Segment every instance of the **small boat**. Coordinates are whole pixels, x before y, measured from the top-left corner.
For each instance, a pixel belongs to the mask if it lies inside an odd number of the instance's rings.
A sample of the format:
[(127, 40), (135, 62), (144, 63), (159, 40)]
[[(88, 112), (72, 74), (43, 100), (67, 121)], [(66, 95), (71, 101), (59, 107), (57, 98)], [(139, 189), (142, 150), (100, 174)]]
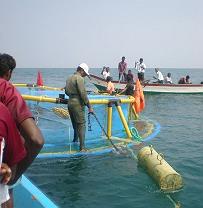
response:
[[(165, 93), (184, 94), (194, 94), (199, 93), (197, 94), (203, 93), (203, 84), (165, 84), (149, 83), (145, 83), (143, 86), (143, 90), (145, 94), (147, 93), (151, 94), (156, 93)], [(105, 91), (106, 89), (106, 80), (102, 78), (92, 74), (90, 74), (91, 82), (99, 91)], [(118, 81), (112, 81), (114, 84), (116, 90), (120, 91), (120, 90), (125, 88), (126, 84), (126, 82)]]

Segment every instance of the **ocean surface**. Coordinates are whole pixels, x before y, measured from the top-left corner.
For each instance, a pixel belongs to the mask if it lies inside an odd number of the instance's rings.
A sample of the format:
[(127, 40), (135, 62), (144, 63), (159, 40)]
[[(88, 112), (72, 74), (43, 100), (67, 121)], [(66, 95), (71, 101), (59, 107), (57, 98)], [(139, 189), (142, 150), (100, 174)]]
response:
[[(136, 160), (130, 156), (126, 157), (114, 153), (110, 153), (98, 156), (85, 156), (62, 159), (37, 159), (28, 170), (26, 174), (36, 185), (60, 207), (69, 208), (130, 208), (172, 208), (179, 202), (183, 208), (199, 208), (203, 207), (203, 95), (156, 94), (156, 95), (145, 95), (146, 107), (140, 116), (149, 118), (158, 122), (161, 126), (161, 131), (156, 137), (147, 144), (152, 144), (155, 150), (164, 154), (166, 160), (176, 171), (182, 175), (184, 182), (184, 188), (178, 192), (169, 194), (162, 193), (147, 173), (138, 165)], [(44, 85), (56, 87), (63, 87), (68, 76), (73, 73), (76, 69), (30, 69), (16, 69), (13, 75), (12, 82), (17, 83), (36, 83), (37, 73), (40, 70), (42, 74)], [(173, 82), (177, 83), (178, 79), (189, 74), (193, 83), (199, 84), (203, 79), (203, 69), (160, 69), (164, 75), (171, 71)], [(151, 79), (155, 74), (154, 69), (147, 69), (145, 75), (146, 79)], [(111, 69), (111, 74), (116, 81), (117, 78), (117, 69)], [(91, 69), (91, 73), (100, 75), (101, 69)], [(87, 88), (93, 90), (95, 89), (91, 83), (87, 80)]]

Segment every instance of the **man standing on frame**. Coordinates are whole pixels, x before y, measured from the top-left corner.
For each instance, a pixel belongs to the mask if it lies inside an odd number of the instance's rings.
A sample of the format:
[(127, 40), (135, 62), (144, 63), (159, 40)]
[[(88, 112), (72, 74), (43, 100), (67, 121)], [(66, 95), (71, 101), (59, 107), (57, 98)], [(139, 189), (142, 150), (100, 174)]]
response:
[(86, 129), (85, 110), (85, 106), (87, 106), (89, 111), (89, 112), (93, 112), (93, 110), (89, 102), (89, 101), (85, 87), (84, 81), (84, 77), (89, 75), (88, 70), (89, 72), (89, 68), (86, 63), (81, 63), (77, 68), (76, 72), (70, 77), (67, 79), (66, 83), (65, 92), (69, 97), (68, 104), (68, 108), (72, 124), (74, 131), (74, 137), (73, 142), (77, 142), (79, 137), (80, 147), (80, 151), (86, 151), (85, 146), (85, 135)]

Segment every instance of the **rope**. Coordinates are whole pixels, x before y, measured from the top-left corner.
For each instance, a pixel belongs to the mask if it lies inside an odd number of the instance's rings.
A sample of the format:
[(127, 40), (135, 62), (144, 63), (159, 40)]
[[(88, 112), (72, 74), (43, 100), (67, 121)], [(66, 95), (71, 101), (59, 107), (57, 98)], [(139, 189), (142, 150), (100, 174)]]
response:
[(88, 131), (92, 131), (91, 125), (90, 116), (91, 113), (88, 113)]
[(137, 129), (134, 127), (133, 126), (130, 130), (132, 135), (134, 139), (140, 142), (142, 142), (142, 138), (138, 133)]
[[(96, 115), (94, 112), (90, 112), (89, 111), (88, 116), (89, 119), (91, 113), (95, 118), (97, 122), (101, 128), (103, 132), (109, 140), (114, 148), (114, 149), (120, 153), (120, 151), (119, 150), (110, 138), (106, 132), (104, 128), (101, 124)], [(88, 127), (89, 129), (89, 124)]]
[(165, 196), (170, 199), (169, 200), (173, 203), (174, 207), (175, 208), (181, 208), (181, 205), (179, 201), (177, 202), (168, 194)]
[(135, 155), (133, 151), (130, 147), (126, 146), (126, 147), (131, 154), (134, 159), (137, 160), (137, 156)]

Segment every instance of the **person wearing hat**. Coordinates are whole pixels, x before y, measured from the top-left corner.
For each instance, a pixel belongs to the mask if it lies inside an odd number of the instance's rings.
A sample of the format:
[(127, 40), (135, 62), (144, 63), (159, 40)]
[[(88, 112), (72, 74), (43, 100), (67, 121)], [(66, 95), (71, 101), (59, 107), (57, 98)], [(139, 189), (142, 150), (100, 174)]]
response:
[(69, 96), (68, 107), (69, 112), (72, 124), (74, 131), (74, 135), (73, 142), (77, 142), (79, 137), (80, 147), (80, 151), (85, 151), (85, 143), (84, 145), (85, 137), (86, 126), (85, 113), (85, 106), (87, 106), (89, 111), (89, 112), (93, 112), (93, 110), (89, 102), (89, 101), (85, 87), (84, 81), (84, 77), (89, 75), (88, 70), (89, 72), (89, 68), (86, 63), (81, 63), (77, 68), (76, 72), (66, 80), (65, 93)]

